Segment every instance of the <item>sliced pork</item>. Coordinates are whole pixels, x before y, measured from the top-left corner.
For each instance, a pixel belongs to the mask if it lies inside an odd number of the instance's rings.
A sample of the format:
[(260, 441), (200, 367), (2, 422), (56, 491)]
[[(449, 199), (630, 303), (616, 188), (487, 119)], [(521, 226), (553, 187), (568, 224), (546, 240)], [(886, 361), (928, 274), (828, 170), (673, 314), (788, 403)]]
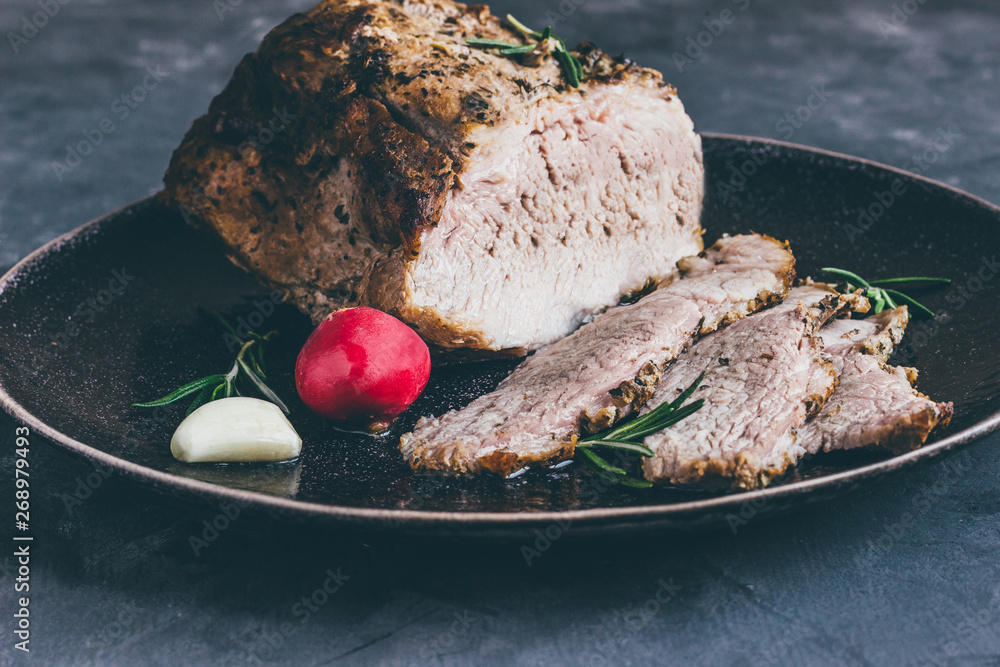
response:
[(164, 201), (223, 240), (232, 259), (286, 295), (317, 322), (337, 308), (366, 304), (400, 317), (436, 346), (490, 351), (535, 349), (567, 335), (590, 317), (669, 272), (679, 258), (701, 251), (700, 217), (704, 185), (701, 142), (674, 89), (658, 73), (584, 44), (576, 50), (585, 74), (579, 88), (570, 87), (555, 58), (539, 53), (509, 58), (465, 43), (472, 36), (522, 43), (522, 36), (483, 5), (464, 5), (445, 0), (328, 0), (278, 26), (238, 65), (232, 79), (176, 149), (165, 177)]
[(828, 319), (868, 308), (867, 300), (857, 295), (840, 295), (827, 286), (816, 284), (792, 289), (784, 303), (746, 318), (698, 341), (664, 372), (659, 386), (642, 413), (674, 399), (704, 371), (705, 378), (691, 399), (705, 398), (705, 404), (699, 411), (664, 431), (645, 437), (644, 442), (656, 456), (642, 460), (644, 474), (648, 481), (748, 489), (764, 486), (794, 463), (806, 452), (796, 439), (795, 430), (822, 407), (836, 387), (837, 378), (833, 363), (822, 355), (822, 340), (815, 334)]
[(554, 462), (572, 457), (579, 434), (604, 428), (643, 405), (657, 387), (663, 367), (695, 339), (784, 297), (794, 276), (794, 260), (786, 245), (763, 235), (724, 237), (701, 256), (685, 258), (678, 263), (680, 277), (634, 303), (612, 308), (567, 337), (529, 357), (493, 392), (480, 397), (464, 408), (436, 418), (421, 418), (413, 432), (402, 437), (400, 449), (413, 469), (455, 473), (476, 473), (486, 470), (506, 475), (526, 466)]
[(881, 447), (896, 453), (903, 453), (921, 446), (935, 427), (947, 425), (953, 412), (952, 403), (937, 403), (913, 388), (917, 373), (916, 369), (890, 366), (886, 361), (893, 348), (901, 339), (908, 321), (907, 308), (903, 306), (893, 310), (888, 310), (863, 320), (847, 320), (832, 322), (820, 331), (827, 354), (839, 376), (839, 386), (818, 415), (799, 430), (799, 445), (810, 453), (866, 447)]

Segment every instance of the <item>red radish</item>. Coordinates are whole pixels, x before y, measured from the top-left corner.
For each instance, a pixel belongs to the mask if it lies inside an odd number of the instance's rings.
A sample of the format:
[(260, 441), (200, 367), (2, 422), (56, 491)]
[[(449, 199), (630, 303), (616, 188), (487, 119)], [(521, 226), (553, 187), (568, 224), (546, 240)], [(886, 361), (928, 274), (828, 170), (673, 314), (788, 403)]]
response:
[(295, 375), (298, 394), (309, 408), (323, 417), (365, 427), (372, 432), (382, 431), (420, 395), (428, 382), (430, 371), (430, 354), (427, 346), (415, 332), (399, 320), (381, 311), (366, 307), (359, 307), (334, 312), (317, 327), (307, 340), (297, 358)]

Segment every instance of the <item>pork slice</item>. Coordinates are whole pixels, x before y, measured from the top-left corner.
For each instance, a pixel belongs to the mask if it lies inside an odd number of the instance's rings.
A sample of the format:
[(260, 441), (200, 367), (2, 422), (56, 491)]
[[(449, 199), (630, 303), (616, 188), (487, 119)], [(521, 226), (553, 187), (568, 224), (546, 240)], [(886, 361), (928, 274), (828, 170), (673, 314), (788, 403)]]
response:
[(795, 430), (822, 407), (836, 386), (837, 378), (833, 364), (822, 353), (822, 341), (816, 334), (823, 323), (834, 317), (868, 309), (868, 301), (859, 295), (842, 295), (819, 283), (792, 289), (784, 303), (733, 324), (698, 341), (664, 372), (658, 390), (642, 410), (643, 414), (676, 397), (705, 371), (705, 378), (691, 399), (704, 398), (703, 408), (666, 430), (645, 437), (644, 442), (656, 455), (643, 460), (644, 475), (649, 481), (751, 489), (764, 486), (794, 463), (806, 452), (796, 440)]
[(446, 0), (328, 0), (278, 26), (238, 65), (231, 81), (194, 125), (174, 154), (165, 178), (164, 200), (222, 239), (234, 261), (279, 290), (318, 323), (335, 309), (366, 304), (400, 317), (435, 346), (492, 352), (533, 350), (560, 339), (597, 313), (670, 272), (678, 259), (702, 250), (700, 219), (704, 188), (701, 142), (674, 88), (657, 72), (583, 44), (576, 51), (585, 73), (578, 89), (570, 86), (553, 56), (508, 57), (466, 44), (468, 37), (521, 42), (522, 36), (483, 5), (466, 6)]
[(653, 393), (665, 364), (676, 357), (696, 336), (710, 332), (785, 296), (794, 276), (794, 259), (784, 243), (757, 234), (723, 238), (701, 256), (685, 258), (678, 263), (680, 277), (629, 305), (614, 307), (565, 338), (529, 357), (492, 392), (480, 397), (462, 409), (438, 417), (421, 419), (412, 433), (403, 436), (399, 447), (413, 469), (463, 473), (490, 471), (505, 475), (529, 465), (554, 462), (572, 457), (578, 435), (609, 425), (641, 406)]
[(914, 389), (917, 373), (916, 369), (890, 366), (886, 361), (893, 348), (901, 339), (908, 321), (907, 307), (902, 306), (861, 320), (831, 322), (820, 331), (826, 352), (839, 376), (839, 386), (818, 415), (799, 430), (799, 444), (811, 454), (823, 451), (846, 450), (864, 447), (881, 447), (897, 454), (921, 447), (935, 426), (947, 426), (953, 412), (952, 403), (938, 403)]

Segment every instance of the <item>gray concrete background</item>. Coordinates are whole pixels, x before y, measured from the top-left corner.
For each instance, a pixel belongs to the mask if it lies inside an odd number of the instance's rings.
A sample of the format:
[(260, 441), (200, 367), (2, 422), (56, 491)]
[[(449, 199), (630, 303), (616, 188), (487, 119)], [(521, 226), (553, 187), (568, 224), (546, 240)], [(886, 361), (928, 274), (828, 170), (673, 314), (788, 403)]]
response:
[[(421, 664), (999, 665), (1000, 661), (1000, 438), (991, 437), (940, 463), (887, 481), (854, 496), (771, 521), (752, 521), (737, 531), (557, 543), (528, 568), (517, 544), (469, 544), (430, 540), (384, 540), (242, 517), (196, 556), (188, 543), (219, 510), (177, 504), (124, 481), (95, 474), (92, 467), (38, 440), (33, 446), (32, 653), (13, 651), (14, 574), (7, 548), (0, 572), (0, 664), (88, 665)], [(580, 0), (506, 1), (493, 7), (537, 26), (557, 20), (557, 30), (571, 41), (586, 38), (660, 69), (675, 83), (698, 129), (779, 138), (907, 167), (941, 129), (955, 128), (960, 139), (922, 173), (1000, 203), (1000, 12), (993, 3), (888, 0), (785, 3), (739, 0), (706, 3)], [(238, 59), (281, 19), (311, 3), (191, 0), (155, 2), (52, 0), (45, 21), (40, 0), (7, 0), (0, 13), (0, 267), (4, 270), (41, 243), (158, 189), (172, 148), (225, 83)], [(107, 129), (93, 153), (65, 171), (67, 147), (103, 125)], [(0, 470), (11, 471), (14, 421), (0, 415)], [(314, 609), (302, 604), (339, 571), (343, 587)], [(3, 475), (1, 499), (12, 495), (12, 473)], [(24, 29), (34, 16), (41, 29)]]

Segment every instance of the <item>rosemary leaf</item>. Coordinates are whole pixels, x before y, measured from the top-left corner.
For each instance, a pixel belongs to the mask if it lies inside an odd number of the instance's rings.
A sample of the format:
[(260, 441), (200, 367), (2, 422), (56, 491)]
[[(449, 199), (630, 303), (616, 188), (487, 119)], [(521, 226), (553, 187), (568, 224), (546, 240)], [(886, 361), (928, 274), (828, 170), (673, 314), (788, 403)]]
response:
[(902, 293), (895, 290), (886, 288), (884, 291), (893, 295), (902, 302), (916, 310), (918, 314), (931, 318), (935, 317), (935, 314), (930, 310), (912, 298)]
[(508, 14), (506, 16), (507, 21), (513, 25), (519, 32), (533, 39), (539, 40), (542, 38), (542, 34), (529, 28), (516, 19), (512, 15)]
[(571, 61), (571, 56), (566, 52), (562, 50), (554, 50), (554, 55), (559, 63), (568, 83), (575, 88), (579, 87), (580, 80), (577, 76), (576, 70)]
[(864, 288), (864, 295), (871, 301), (873, 315), (882, 312), (886, 307), (893, 308), (898, 307), (897, 300), (914, 309), (916, 315), (930, 318), (934, 318), (934, 313), (911, 297), (897, 290), (879, 286), (882, 285), (896, 285), (910, 283), (928, 283), (938, 285), (951, 283), (951, 279), (922, 276), (902, 277), (878, 280), (867, 281), (856, 274), (842, 269), (827, 267), (821, 271), (847, 280), (846, 285), (838, 285), (837, 289), (844, 293), (855, 292), (858, 286)]
[(266, 380), (266, 375), (264, 363), (263, 345), (257, 345), (249, 350), (251, 363), (254, 369), (261, 378)]
[(216, 400), (220, 397), (220, 393), (225, 391), (226, 386), (225, 382), (217, 386), (214, 390), (211, 396), (210, 400), (212, 401)]
[(627, 436), (629, 440), (640, 440), (648, 436), (663, 430), (679, 422), (700, 409), (704, 404), (704, 398), (695, 401), (659, 419), (645, 422), (643, 428), (636, 429)]
[(829, 267), (825, 267), (820, 270), (825, 273), (826, 273), (853, 281), (856, 284), (865, 287), (872, 287), (869, 283), (855, 273), (841, 269)]
[(931, 283), (950, 284), (951, 280), (946, 278), (926, 277), (907, 277), (876, 280), (869, 281), (872, 286), (891, 284), (912, 283)]
[[(613, 429), (586, 437), (577, 442), (576, 449), (583, 456), (583, 460), (599, 471), (606, 478), (633, 488), (649, 488), (653, 485), (646, 481), (630, 477), (622, 468), (612, 465), (593, 452), (593, 448), (604, 448), (635, 453), (648, 458), (655, 456), (654, 452), (642, 443), (642, 439), (649, 435), (660, 431), (684, 419), (703, 407), (705, 400), (701, 398), (685, 405), (685, 401), (697, 390), (705, 376), (704, 372), (672, 402), (662, 404), (644, 415), (635, 418), (623, 425)], [(607, 477), (603, 472), (613, 472), (617, 477)]]
[[(170, 404), (197, 393), (186, 414), (191, 414), (194, 410), (208, 402), (223, 398), (252, 395), (254, 388), (275, 404), (287, 414), (289, 410), (287, 406), (265, 383), (267, 377), (265, 357), (265, 346), (278, 332), (271, 331), (264, 335), (249, 330), (241, 337), (224, 316), (212, 309), (199, 304), (196, 311), (242, 342), (242, 346), (229, 372), (225, 374), (217, 374), (205, 377), (187, 384), (171, 392), (160, 399), (147, 403), (135, 403), (136, 407), (157, 407)], [(241, 384), (241, 374), (246, 376), (245, 384)]]
[(220, 326), (223, 330), (228, 332), (238, 339), (240, 338), (236, 331), (224, 316), (223, 316), (217, 311), (204, 305), (198, 305), (196, 308), (198, 312)]
[(614, 449), (633, 452), (648, 457), (654, 456), (654, 452), (644, 445), (632, 442), (605, 440), (598, 440), (589, 442), (579, 443), (576, 447), (585, 449), (603, 448)]
[(702, 398), (688, 406), (685, 406), (685, 410), (681, 416), (667, 419), (668, 415), (679, 410), (684, 403), (697, 389), (705, 378), (704, 372), (670, 404), (663, 404), (646, 414), (629, 421), (622, 425), (603, 433), (593, 435), (583, 439), (583, 443), (598, 440), (627, 441), (633, 441), (660, 430), (681, 420), (701, 407), (704, 402)]
[(206, 403), (210, 401), (215, 389), (216, 388), (210, 385), (202, 389), (197, 395), (195, 399), (187, 409), (184, 416), (187, 416)]
[(616, 466), (612, 465), (596, 454), (589, 449), (585, 448), (578, 448), (586, 460), (601, 470), (620, 476), (627, 476), (626, 471)]
[(574, 56), (567, 47), (564, 40), (553, 34), (552, 27), (548, 26), (541, 32), (530, 29), (508, 13), (507, 20), (522, 35), (535, 41), (530, 44), (516, 44), (498, 40), (483, 38), (470, 38), (465, 40), (467, 45), (489, 48), (500, 48), (499, 55), (504, 56), (509, 56), (527, 53), (537, 49), (548, 40), (554, 40), (554, 50), (551, 46), (541, 50), (551, 50), (570, 86), (578, 88), (584, 77), (583, 67), (579, 59)]
[(617, 480), (616, 481), (623, 486), (642, 489), (648, 489), (654, 486), (652, 483), (644, 479), (637, 479), (629, 477), (625, 477)]
[(707, 373), (703, 371), (688, 388), (683, 391), (669, 406), (669, 411), (674, 411), (681, 407), (687, 400), (697, 389), (701, 385)]
[(181, 387), (173, 391), (159, 399), (146, 403), (136, 403), (132, 406), (149, 408), (156, 407), (160, 407), (171, 404), (199, 391), (208, 386), (218, 382), (227, 376), (221, 374), (209, 376), (196, 380)]
[(507, 56), (508, 55), (514, 55), (526, 53), (534, 50), (537, 46), (537, 44), (530, 44), (526, 45), (521, 45), (504, 48), (499, 51), (499, 55)]
[(512, 47), (521, 46), (521, 45), (500, 40), (476, 38), (470, 38), (465, 40), (466, 44), (474, 46), (503, 47)]
[(274, 403), (287, 415), (290, 411), (286, 405), (264, 382), (246, 363), (243, 359), (238, 359), (238, 363), (245, 374), (261, 393)]

